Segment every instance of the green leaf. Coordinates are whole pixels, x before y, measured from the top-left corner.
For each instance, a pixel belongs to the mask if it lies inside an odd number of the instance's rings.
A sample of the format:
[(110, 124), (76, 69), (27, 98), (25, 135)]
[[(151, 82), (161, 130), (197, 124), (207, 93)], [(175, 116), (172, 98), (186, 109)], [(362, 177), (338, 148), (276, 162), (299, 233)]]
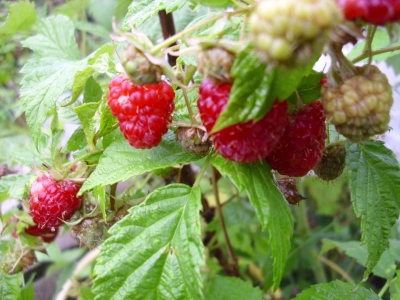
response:
[(81, 21), (77, 20), (78, 21), (74, 21), (74, 27), (78, 30), (89, 33), (96, 36), (103, 38), (105, 40), (109, 40), (109, 33), (107, 29), (100, 25), (90, 22)]
[(98, 102), (89, 102), (91, 103), (86, 103), (80, 106), (75, 108), (74, 110), (78, 116), (82, 123), (83, 130), (85, 134), (87, 142), (90, 147), (95, 148), (94, 142), (95, 130), (96, 125), (97, 121), (95, 117), (94, 117), (100, 103)]
[(221, 114), (213, 128), (214, 132), (218, 131), (235, 124), (240, 123), (244, 123), (250, 120), (258, 121), (263, 118), (272, 106), (274, 99), (266, 100), (275, 75), (274, 71), (267, 73), (265, 64), (260, 61), (254, 51), (248, 50), (242, 51), (236, 59), (231, 71), (232, 76), (235, 78), (232, 88), (227, 106)]
[(89, 4), (89, 0), (69, 0), (69, 1), (61, 5), (56, 7), (54, 11), (54, 14), (62, 14), (67, 16), (72, 19), (78, 19), (85, 10)]
[(97, 259), (94, 272), (96, 276), (93, 289), (97, 299), (202, 299), (201, 285), (202, 281), (199, 267), (204, 265), (204, 248), (200, 236), (200, 225), (201, 193), (198, 187), (192, 189), (187, 185), (173, 184), (158, 189), (151, 193), (141, 205), (132, 208), (129, 214), (111, 228), (109, 232), (111, 236), (105, 242)]
[(74, 103), (78, 98), (84, 89), (85, 85), (87, 81), (95, 72), (95, 71), (92, 66), (89, 66), (84, 69), (85, 70), (77, 71), (74, 76), (74, 80), (72, 86), (72, 90), (71, 103)]
[(106, 221), (107, 216), (106, 213), (106, 195), (105, 186), (96, 186), (93, 190), (93, 194), (95, 199), (99, 202), (100, 210), (101, 210), (104, 221)]
[[(323, 73), (316, 72), (312, 72), (311, 74), (302, 78), (300, 83), (297, 89), (297, 92), (301, 99), (303, 104), (307, 104), (311, 103), (316, 100), (320, 97), (321, 84), (320, 83), (321, 79), (327, 76)], [(297, 95), (294, 93), (286, 100), (292, 104), (296, 104)]]
[[(323, 244), (322, 248), (321, 253), (322, 254), (336, 247), (343, 250), (347, 255), (357, 260), (358, 263), (366, 267), (367, 257), (367, 249), (366, 245), (360, 245), (360, 241), (351, 241), (343, 242), (335, 241), (327, 239), (323, 239)], [(396, 269), (395, 259), (388, 248), (382, 255), (377, 265), (373, 268), (372, 273), (380, 277), (388, 279), (392, 279)]]
[(93, 76), (89, 77), (86, 83), (84, 91), (84, 102), (86, 103), (93, 102), (97, 102), (101, 100), (102, 96), (102, 90), (100, 86), (95, 79), (94, 79)]
[(387, 247), (390, 230), (395, 223), (399, 215), (400, 185), (400, 169), (397, 161), (392, 151), (386, 148), (383, 142), (377, 141), (367, 141), (361, 144), (357, 144), (348, 142), (346, 145), (347, 156), (346, 157), (346, 165), (350, 173), (350, 184), (351, 198), (353, 202), (356, 215), (361, 218), (362, 242), (367, 245), (368, 255), (366, 264), (367, 269), (363, 277), (367, 277), (379, 260), (382, 254)]
[(26, 192), (27, 185), (32, 177), (32, 174), (23, 175), (15, 174), (4, 176), (0, 178), (0, 202), (8, 198), (21, 199), (25, 196)]
[(81, 189), (80, 194), (98, 185), (105, 186), (117, 182), (126, 180), (133, 176), (140, 175), (147, 172), (158, 169), (172, 166), (197, 160), (201, 157), (183, 151), (179, 143), (175, 139), (173, 132), (169, 132), (164, 136), (163, 140), (158, 147), (143, 150), (134, 148), (120, 135), (118, 139), (109, 146), (105, 151), (96, 169), (84, 184)]
[(35, 8), (34, 2), (30, 2), (27, 0), (18, 2), (10, 6), (7, 18), (4, 23), (0, 27), (0, 44), (4, 43), (11, 39), (12, 35), (18, 32), (24, 31), (30, 29), (32, 25), (36, 23), (37, 14)]
[(246, 190), (252, 205), (255, 209), (258, 217), (264, 230), (268, 228), (269, 234), (269, 239), (274, 260), (274, 288), (278, 287), (284, 273), (285, 264), (287, 259), (290, 248), (290, 239), (293, 234), (293, 220), (289, 206), (281, 192), (272, 174), (270, 166), (264, 161), (258, 163), (244, 164), (235, 162), (231, 162), (219, 156), (213, 157), (212, 162), (222, 174), (227, 175), (235, 184), (239, 190)]
[[(96, 139), (98, 139), (107, 135), (115, 130), (118, 126), (118, 121), (116, 117), (112, 114), (110, 108), (107, 103), (107, 99), (104, 99), (104, 101), (100, 104), (100, 108), (99, 109), (101, 113), (100, 114), (100, 127), (97, 133), (96, 134)], [(107, 97), (105, 93), (104, 95), (105, 98)]]
[(74, 33), (74, 27), (72, 21), (65, 16), (60, 15), (58, 16), (51, 16), (41, 21), (37, 27), (37, 35), (30, 37), (22, 42), (23, 46), (29, 48), (41, 57), (53, 57), (65, 60), (78, 60), (80, 56)]
[(347, 283), (340, 281), (336, 280), (329, 283), (317, 284), (306, 290), (297, 295), (294, 299), (299, 300), (328, 300), (335, 299), (358, 300), (380, 300), (381, 298), (372, 291), (365, 288), (351, 283)]
[(275, 101), (275, 99), (285, 100), (295, 91), (301, 82), (304, 76), (308, 76), (311, 72), (315, 62), (319, 57), (315, 56), (310, 63), (306, 66), (294, 69), (280, 68), (276, 68), (274, 80), (271, 85), (271, 90), (268, 95), (268, 101)]
[(212, 7), (221, 7), (219, 8), (225, 7), (225, 8), (233, 5), (234, 3), (230, 0), (189, 0), (193, 3), (198, 4), (205, 6)]
[(86, 141), (85, 133), (84, 132), (82, 128), (81, 127), (76, 129), (66, 144), (64, 148), (64, 149), (66, 152), (70, 152), (74, 151), (79, 150), (85, 147)]
[(87, 59), (79, 61), (75, 60), (79, 55), (77, 45), (75, 41), (73, 23), (66, 17), (61, 15), (56, 17), (53, 16), (43, 20), (38, 27), (39, 34), (28, 39), (23, 43), (25, 47), (29, 47), (40, 55), (46, 56), (40, 59), (28, 61), (21, 71), (25, 76), (22, 81), (20, 106), (24, 108), (33, 139), (37, 145), (42, 134), (41, 129), (50, 111), (64, 91), (71, 87), (75, 73), (86, 65)]
[(240, 300), (244, 299), (249, 300), (259, 300), (263, 298), (261, 290), (257, 287), (252, 286), (251, 282), (242, 280), (238, 278), (231, 277), (215, 276), (211, 282), (207, 287), (205, 294), (205, 299), (210, 300)]
[(130, 6), (128, 7), (128, 11), (123, 22), (123, 27), (122, 25), (123, 30), (127, 30), (130, 28), (129, 23), (130, 22), (136, 27), (140, 26), (144, 22), (148, 19), (156, 15), (159, 11), (164, 10), (168, 13), (172, 12), (184, 6), (187, 0), (174, 0), (164, 1), (142, 0), (138, 0), (132, 2)]
[(393, 56), (389, 58), (384, 62), (388, 63), (386, 64), (392, 67), (396, 75), (399, 75), (400, 73), (400, 53), (398, 54)]
[(23, 280), (23, 273), (21, 272), (16, 274), (10, 275), (4, 272), (0, 272), (0, 299), (5, 300), (20, 300), (21, 298), (21, 290), (20, 285), (22, 284)]

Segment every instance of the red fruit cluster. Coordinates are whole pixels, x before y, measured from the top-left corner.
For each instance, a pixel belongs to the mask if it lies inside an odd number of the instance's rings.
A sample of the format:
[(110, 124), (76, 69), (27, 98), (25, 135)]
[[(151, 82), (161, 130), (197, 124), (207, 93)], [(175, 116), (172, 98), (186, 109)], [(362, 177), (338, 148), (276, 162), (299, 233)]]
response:
[(112, 114), (118, 118), (120, 129), (124, 136), (133, 147), (141, 149), (156, 147), (161, 141), (162, 137), (168, 130), (168, 125), (172, 120), (172, 113), (174, 109), (174, 92), (171, 86), (164, 81), (154, 84), (135, 85), (129, 79), (122, 75), (118, 75), (112, 80), (109, 85), (108, 104), (110, 107)]
[[(216, 150), (224, 157), (231, 160), (241, 162), (253, 162), (264, 158), (273, 148), (277, 143), (282, 134), (287, 123), (287, 103), (285, 101), (280, 103), (276, 102), (264, 118), (257, 122), (251, 121), (241, 124), (233, 125), (211, 135)], [(202, 121), (208, 132), (210, 133), (219, 116), (225, 108), (227, 104), (231, 88), (231, 84), (216, 84), (210, 79), (205, 79), (200, 86), (200, 96), (197, 103)]]
[(289, 115), (290, 121), (287, 126), (284, 134), (277, 145), (273, 150), (266, 158), (267, 162), (271, 165), (272, 169), (277, 170), (281, 175), (296, 176), (300, 177), (305, 175), (319, 163), (322, 157), (322, 152), (324, 148), (326, 136), (325, 123), (326, 118), (324, 114), (321, 102), (317, 101), (307, 105), (300, 111), (292, 115)]
[(70, 180), (57, 181), (48, 175), (42, 175), (37, 181), (32, 184), (30, 191), (30, 197), (29, 201), (30, 209), (30, 213), (36, 225), (28, 227), (25, 232), (31, 235), (40, 236), (46, 241), (54, 239), (57, 234), (59, 226), (63, 224), (63, 221), (69, 220), (79, 208), (82, 202), (82, 198), (76, 196), (79, 190), (79, 186)]
[(384, 25), (390, 22), (396, 22), (400, 20), (400, 0), (337, 0), (338, 4), (342, 10), (346, 20), (350, 20), (361, 19), (366, 22), (371, 24), (378, 25)]

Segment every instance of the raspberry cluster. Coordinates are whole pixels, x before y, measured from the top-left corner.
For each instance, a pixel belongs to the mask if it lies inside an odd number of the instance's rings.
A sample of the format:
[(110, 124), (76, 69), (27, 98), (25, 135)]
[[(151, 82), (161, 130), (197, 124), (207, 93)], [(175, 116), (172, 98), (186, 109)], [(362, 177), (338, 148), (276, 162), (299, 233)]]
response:
[(376, 25), (384, 25), (391, 22), (396, 22), (400, 20), (400, 1), (396, 0), (336, 0), (338, 4), (341, 8), (343, 12), (344, 16), (346, 20), (350, 20), (360, 19), (368, 23)]
[(36, 225), (31, 226), (25, 229), (25, 232), (34, 236), (41, 236), (44, 241), (49, 242), (53, 240), (57, 235), (59, 226), (63, 224), (63, 221), (69, 220), (79, 208), (82, 202), (82, 197), (76, 197), (80, 187), (70, 180), (65, 180), (57, 181), (48, 175), (41, 175), (31, 186), (29, 203), (30, 207), (30, 213)]
[(321, 90), (321, 95), (324, 109), (330, 122), (335, 125), (337, 131), (353, 142), (359, 142), (377, 134), (381, 134), (387, 131), (390, 118), (390, 109), (393, 103), (392, 90), (386, 76), (375, 65), (356, 67), (357, 75), (350, 78), (339, 85), (329, 85), (329, 83), (323, 84)]
[[(268, 113), (258, 122), (251, 121), (241, 124), (233, 125), (211, 135), (211, 139), (213, 140), (215, 149), (224, 157), (231, 160), (241, 162), (253, 162), (264, 158), (272, 149), (277, 143), (282, 135), (287, 122), (287, 102), (285, 101), (280, 103), (276, 102)], [(200, 86), (200, 96), (197, 103), (202, 121), (207, 131), (211, 131), (219, 116), (225, 108), (227, 104), (231, 88), (230, 84), (215, 84), (212, 79), (205, 79)]]
[(272, 169), (277, 170), (281, 175), (296, 176), (300, 177), (305, 175), (320, 162), (325, 144), (326, 135), (325, 124), (325, 116), (323, 111), (321, 102), (317, 101), (305, 106), (302, 110), (290, 115), (290, 121), (287, 126), (284, 134), (270, 154), (266, 158), (267, 162), (271, 165)]
[(132, 83), (129, 79), (122, 75), (118, 75), (112, 80), (109, 85), (108, 104), (110, 107), (112, 114), (118, 118), (120, 129), (124, 136), (133, 147), (141, 149), (156, 147), (161, 141), (162, 137), (168, 130), (168, 125), (172, 120), (172, 113), (174, 109), (174, 92), (171, 86), (164, 81), (160, 81), (159, 83), (138, 85)]
[(261, 0), (258, 4), (250, 19), (250, 30), (252, 37), (253, 43), (261, 59), (265, 61), (275, 61), (288, 66), (299, 66), (308, 64), (312, 58), (317, 53), (321, 53), (324, 45), (328, 41), (330, 32), (341, 20), (342, 16), (339, 8), (333, 0), (305, 0), (301, 1), (297, 0)]

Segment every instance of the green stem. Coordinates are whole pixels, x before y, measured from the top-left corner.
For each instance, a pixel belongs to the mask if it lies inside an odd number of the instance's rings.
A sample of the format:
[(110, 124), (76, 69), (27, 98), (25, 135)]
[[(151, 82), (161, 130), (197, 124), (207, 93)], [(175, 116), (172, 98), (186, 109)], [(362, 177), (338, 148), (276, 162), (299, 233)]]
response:
[[(150, 51), (150, 55), (155, 55), (163, 49), (169, 46), (185, 36), (186, 35), (210, 23), (214, 22), (218, 20), (222, 17), (222, 14), (213, 17), (197, 24), (178, 33), (165, 40), (159, 44), (153, 47)], [(251, 8), (249, 7), (246, 8), (230, 12), (224, 12), (225, 15), (226, 13), (229, 17), (230, 16), (243, 13), (249, 10)]]
[(211, 158), (211, 154), (209, 154), (206, 159), (206, 160), (203, 165), (197, 177), (195, 183), (194, 181), (193, 187), (195, 187), (199, 186), (201, 180), (205, 172), (208, 167)]
[(84, 155), (76, 159), (71, 162), (70, 162), (65, 165), (66, 169), (64, 173), (62, 174), (63, 178), (67, 178), (66, 177), (70, 171), (70, 170), (74, 165), (80, 161), (85, 159), (85, 158), (97, 153), (99, 153), (103, 151), (103, 149), (101, 150), (99, 150), (87, 153)]
[(198, 69), (194, 66), (188, 66), (186, 69), (186, 74), (184, 80), (184, 82), (183, 82), (186, 87), (192, 79), (193, 77), (193, 76), (197, 70)]
[(234, 272), (236, 277), (240, 277), (240, 273), (238, 265), (238, 259), (234, 252), (232, 245), (230, 241), (226, 226), (223, 215), (222, 210), (222, 209), (219, 197), (218, 185), (217, 178), (216, 174), (217, 172), (214, 166), (211, 166), (212, 172), (212, 183), (214, 195), (216, 203), (216, 209), (219, 220), (224, 237), (228, 250), (230, 256), (233, 263)]
[(395, 277), (391, 279), (389, 281), (389, 278), (378, 294), (379, 297), (381, 298), (385, 293), (390, 286), (390, 284), (398, 279), (399, 278)]
[[(304, 238), (310, 238), (310, 228), (308, 220), (307, 211), (306, 201), (303, 201), (298, 204), (296, 211), (297, 223), (297, 230), (299, 235)], [(309, 251), (310, 251), (312, 255), (315, 259), (312, 268), (315, 277), (316, 283), (324, 283), (328, 282), (324, 268), (321, 262), (318, 258), (319, 254), (314, 244)], [(304, 184), (302, 180), (299, 188), (299, 192), (304, 196)]]
[(367, 46), (368, 60), (368, 65), (371, 65), (373, 56), (372, 53), (372, 43), (377, 27), (378, 26), (374, 26), (368, 25), (368, 38), (367, 42), (368, 48)]
[(185, 88), (182, 88), (183, 98), (184, 96), (185, 101), (188, 111), (190, 118), (192, 124), (196, 124), (196, 120), (194, 116), (194, 114), (189, 101), (186, 90)]
[[(396, 46), (394, 46), (378, 50), (373, 51), (371, 52), (372, 56), (389, 52), (400, 50), (400, 45)], [(367, 52), (362, 52), (359, 56), (355, 57), (352, 61), (352, 63), (356, 63), (363, 60), (364, 59), (369, 57), (369, 53)]]

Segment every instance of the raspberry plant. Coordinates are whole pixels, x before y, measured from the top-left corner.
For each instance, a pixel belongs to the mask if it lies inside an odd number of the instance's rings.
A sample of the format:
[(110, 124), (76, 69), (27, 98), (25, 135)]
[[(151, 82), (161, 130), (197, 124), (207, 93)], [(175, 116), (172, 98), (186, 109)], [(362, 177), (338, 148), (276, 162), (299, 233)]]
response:
[[(397, 223), (400, 206), (400, 170), (396, 156), (378, 136), (388, 132), (391, 109), (397, 94), (379, 63), (383, 61), (399, 75), (400, 35), (398, 0), (252, 0), (246, 1), (232, 0), (116, 1), (114, 6), (106, 1), (25, 1), (2, 2), (0, 33), (1, 60), (0, 71), (0, 96), (4, 114), (0, 116), (0, 145), (1, 257), (0, 294), (3, 299), (34, 299), (31, 271), (38, 262), (52, 261), (52, 270), (63, 269), (57, 284), (56, 299), (248, 299), (396, 299), (400, 297), (399, 238)], [(65, 234), (75, 237), (80, 248), (61, 253), (56, 244)], [(315, 65), (320, 58), (328, 58), (329, 64), (321, 71)], [(348, 42), (353, 44), (351, 52), (346, 51)]]

